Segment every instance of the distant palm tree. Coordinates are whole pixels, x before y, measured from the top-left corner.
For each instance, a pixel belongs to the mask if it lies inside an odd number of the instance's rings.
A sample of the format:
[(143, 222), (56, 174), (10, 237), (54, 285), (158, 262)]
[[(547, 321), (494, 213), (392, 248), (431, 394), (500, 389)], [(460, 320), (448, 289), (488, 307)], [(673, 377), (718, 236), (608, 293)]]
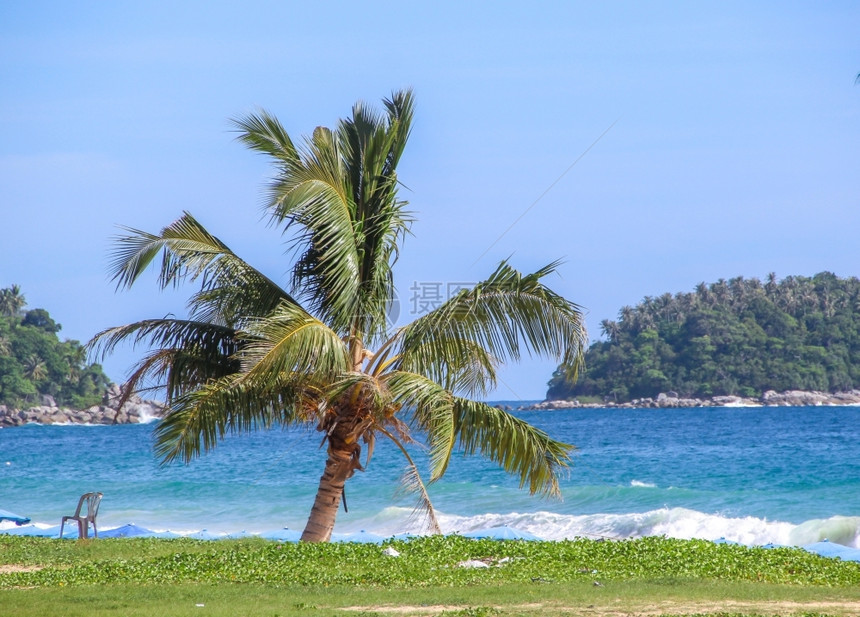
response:
[(19, 285), (12, 285), (11, 287), (0, 290), (0, 315), (11, 317), (18, 315), (21, 310), (26, 304), (26, 299), (21, 293)]
[(385, 101), (384, 115), (359, 104), (334, 130), (320, 127), (297, 146), (276, 119), (264, 111), (236, 121), (241, 142), (273, 159), (277, 173), (270, 187), (268, 210), (273, 223), (292, 233), (296, 256), (289, 293), (241, 259), (187, 213), (156, 235), (134, 230), (119, 240), (112, 268), (119, 287), (129, 287), (161, 253), (159, 284), (164, 288), (185, 280), (201, 282), (201, 289), (189, 298), (190, 319), (150, 319), (99, 333), (91, 343), (108, 353), (122, 340), (150, 341), (156, 348), (138, 364), (126, 391), (139, 388), (150, 377), (165, 385), (170, 409), (156, 430), (157, 454), (164, 460), (189, 460), (212, 448), (225, 433), (294, 424), (311, 424), (321, 431), (329, 451), (303, 541), (328, 541), (348, 478), (367, 464), (360, 461), (363, 446), (369, 461), (377, 437), (390, 438), (407, 458), (406, 485), (416, 490), (431, 527), (436, 527), (426, 488), (408, 449), (414, 430), (425, 435), (429, 446), (431, 482), (443, 476), (455, 449), (483, 454), (514, 475), (534, 493), (557, 494), (559, 470), (568, 464), (571, 446), (559, 442), (519, 418), (474, 399), (495, 388), (497, 363), (520, 358), (524, 352), (551, 355), (576, 370), (587, 341), (580, 309), (539, 282), (556, 269), (556, 263), (524, 275), (503, 261), (488, 279), (458, 293), (442, 305), (405, 326), (390, 332), (387, 313), (394, 294), (392, 268), (413, 219), (397, 196), (397, 166), (409, 135), (413, 110), (412, 92), (401, 90)]
[(71, 382), (77, 384), (83, 371), (86, 366), (87, 354), (86, 348), (76, 342), (72, 343), (68, 342), (65, 344), (63, 356), (68, 365), (68, 377)]
[(42, 358), (35, 354), (31, 354), (25, 361), (24, 368), (24, 376), (33, 382), (40, 381), (47, 376), (47, 371), (45, 363)]
[(619, 325), (616, 321), (605, 319), (600, 322), (601, 329), (601, 333), (606, 337), (609, 342), (613, 341), (617, 336), (619, 332)]

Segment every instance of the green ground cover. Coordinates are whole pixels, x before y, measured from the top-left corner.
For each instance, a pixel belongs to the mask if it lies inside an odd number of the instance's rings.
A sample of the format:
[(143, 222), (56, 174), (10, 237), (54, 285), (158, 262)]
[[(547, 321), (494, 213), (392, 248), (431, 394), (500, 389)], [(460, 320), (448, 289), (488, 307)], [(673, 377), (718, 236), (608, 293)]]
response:
[[(0, 535), (0, 614), (6, 616), (55, 614), (72, 615), (417, 615), (611, 615), (631, 614), (860, 615), (860, 564), (819, 557), (796, 549), (765, 549), (658, 538), (614, 542), (585, 540), (546, 542), (471, 540), (458, 537), (433, 537), (385, 544), (401, 552), (399, 557), (384, 555), (382, 546), (357, 544), (284, 544), (254, 539), (210, 542), (189, 540), (127, 539), (76, 542)], [(484, 562), (487, 568), (461, 567), (468, 560)]]

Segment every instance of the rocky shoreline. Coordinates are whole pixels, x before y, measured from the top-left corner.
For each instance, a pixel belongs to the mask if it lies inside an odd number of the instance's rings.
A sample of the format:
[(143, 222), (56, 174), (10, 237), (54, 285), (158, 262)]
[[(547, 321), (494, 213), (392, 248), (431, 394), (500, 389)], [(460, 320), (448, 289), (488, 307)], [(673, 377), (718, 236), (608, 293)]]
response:
[(143, 399), (136, 395), (131, 395), (121, 407), (118, 404), (122, 396), (122, 391), (119, 385), (112, 384), (106, 392), (102, 403), (83, 410), (78, 410), (58, 407), (51, 396), (43, 396), (42, 405), (21, 410), (8, 408), (4, 405), (0, 405), (0, 428), (19, 426), (27, 424), (92, 424), (96, 425), (127, 424), (148, 422), (163, 416), (165, 407), (162, 403)]
[(582, 403), (577, 400), (549, 400), (520, 408), (524, 410), (546, 410), (580, 408), (673, 408), (767, 406), (839, 406), (860, 405), (860, 390), (836, 393), (791, 390), (780, 393), (768, 391), (758, 398), (748, 398), (737, 396), (716, 396), (708, 399), (682, 398), (673, 392), (661, 393), (655, 398), (635, 399), (629, 402), (619, 403), (612, 401), (601, 403)]
[[(710, 407), (804, 406), (843, 406), (860, 405), (860, 390), (835, 393), (792, 390), (780, 393), (768, 391), (758, 398), (748, 398), (737, 396), (716, 396), (708, 399), (682, 398), (673, 392), (661, 393), (655, 398), (643, 398), (621, 403), (610, 401), (599, 403), (583, 403), (577, 400), (549, 400), (517, 408), (521, 410), (550, 410), (580, 408), (683, 408)], [(51, 396), (43, 397), (42, 405), (20, 410), (0, 405), (0, 428), (19, 426), (27, 424), (89, 424), (100, 425), (145, 423), (161, 418), (167, 408), (161, 403), (132, 394), (120, 408), (118, 404), (122, 394), (121, 387), (113, 383), (106, 393), (102, 403), (83, 410), (58, 407)]]

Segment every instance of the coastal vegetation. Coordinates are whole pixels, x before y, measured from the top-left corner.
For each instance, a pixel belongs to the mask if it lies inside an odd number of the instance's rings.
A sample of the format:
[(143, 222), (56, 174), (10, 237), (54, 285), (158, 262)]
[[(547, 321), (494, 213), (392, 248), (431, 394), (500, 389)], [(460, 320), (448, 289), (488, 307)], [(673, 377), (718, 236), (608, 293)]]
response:
[(860, 565), (788, 548), (770, 549), (653, 537), (622, 541), (580, 539), (557, 542), (473, 540), (456, 536), (436, 536), (374, 544), (283, 544), (257, 539), (212, 541), (145, 539), (71, 541), (0, 535), (0, 604), (6, 617), (51, 614), (78, 615), (289, 615), (564, 615), (575, 614), (602, 615), (637, 614), (660, 615), (829, 615), (855, 614), (860, 603)]
[(61, 326), (52, 319), (48, 311), (42, 308), (27, 309), (26, 298), (17, 284), (0, 290), (0, 404), (12, 408), (19, 408), (40, 403), (43, 397), (51, 396), (57, 404), (83, 409), (101, 402), (110, 381), (99, 365), (88, 363), (86, 349), (80, 342), (73, 340), (60, 341), (58, 336)]
[(270, 159), (275, 170), (266, 207), (271, 224), (285, 231), (295, 258), (288, 290), (242, 260), (188, 212), (157, 234), (131, 229), (117, 241), (112, 270), (119, 288), (131, 287), (154, 261), (160, 265), (158, 284), (163, 288), (187, 282), (201, 285), (188, 301), (189, 319), (151, 319), (107, 330), (97, 335), (91, 344), (108, 354), (120, 341), (146, 342), (154, 348), (139, 362), (126, 387), (127, 393), (153, 382), (165, 388), (169, 410), (156, 429), (156, 453), (163, 461), (190, 460), (215, 446), (226, 433), (305, 423), (321, 432), (328, 456), (302, 540), (313, 542), (329, 540), (348, 479), (368, 465), (377, 438), (391, 439), (405, 456), (404, 486), (415, 493), (429, 529), (438, 529), (424, 482), (410, 453), (413, 431), (424, 435), (429, 448), (429, 482), (443, 476), (455, 450), (484, 455), (515, 476), (533, 493), (557, 494), (559, 473), (568, 463), (571, 448), (513, 415), (478, 401), (495, 387), (497, 362), (518, 360), (524, 353), (555, 357), (575, 372), (583, 351), (585, 334), (580, 309), (542, 284), (541, 280), (555, 270), (556, 263), (524, 275), (504, 261), (485, 279), (403, 327), (392, 327), (390, 310), (394, 294), (392, 268), (414, 219), (398, 195), (399, 181), (396, 170), (412, 126), (413, 96), (401, 90), (385, 101), (383, 114), (360, 103), (334, 129), (319, 127), (303, 141), (295, 142), (275, 117), (264, 111), (235, 121), (239, 142)]
[(737, 278), (698, 285), (693, 292), (647, 297), (635, 307), (623, 306), (616, 321), (605, 320), (600, 324), (604, 339), (591, 344), (585, 356), (585, 369), (578, 381), (571, 379), (567, 367), (560, 366), (549, 382), (548, 399), (580, 398), (623, 402), (670, 392), (685, 399), (730, 395), (758, 398), (768, 391), (802, 390), (828, 392), (842, 392), (860, 388), (860, 279), (842, 278), (825, 271), (812, 277), (790, 276), (780, 280), (772, 273), (765, 280)]

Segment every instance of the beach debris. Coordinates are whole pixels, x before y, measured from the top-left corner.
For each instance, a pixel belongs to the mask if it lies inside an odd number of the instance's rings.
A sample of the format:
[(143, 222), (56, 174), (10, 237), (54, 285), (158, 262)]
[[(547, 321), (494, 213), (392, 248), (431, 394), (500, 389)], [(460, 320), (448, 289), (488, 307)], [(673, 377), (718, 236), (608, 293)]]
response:
[(397, 550), (392, 547), (387, 547), (382, 551), (384, 555), (392, 557), (398, 557), (401, 555), (400, 554)]
[(478, 568), (501, 567), (516, 559), (523, 559), (523, 557), (505, 557), (501, 558), (483, 557), (483, 558), (464, 561), (457, 564), (458, 567), (473, 568)]
[(466, 560), (458, 563), (458, 567), (465, 568), (489, 568), (490, 566), (489, 564), (483, 561), (477, 560)]

